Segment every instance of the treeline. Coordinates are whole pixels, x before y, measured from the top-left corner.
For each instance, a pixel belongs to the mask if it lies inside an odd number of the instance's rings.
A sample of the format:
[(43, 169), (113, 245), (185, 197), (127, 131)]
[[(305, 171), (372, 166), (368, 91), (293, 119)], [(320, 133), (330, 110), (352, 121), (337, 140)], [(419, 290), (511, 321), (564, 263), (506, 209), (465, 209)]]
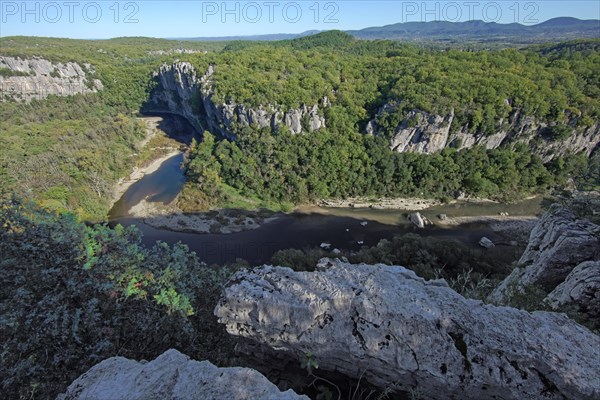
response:
[(242, 195), (281, 202), (299, 203), (324, 198), (342, 198), (356, 196), (387, 196), (391, 197), (416, 196), (449, 199), (461, 192), (473, 196), (509, 199), (525, 194), (545, 190), (557, 184), (564, 184), (568, 176), (584, 176), (588, 170), (588, 159), (584, 156), (574, 156), (558, 160), (546, 165), (524, 145), (518, 145), (513, 149), (486, 150), (480, 147), (459, 151), (449, 148), (438, 154), (397, 153), (388, 149), (383, 138), (358, 134), (341, 135), (321, 130), (308, 135), (293, 135), (287, 132), (271, 133), (269, 129), (259, 130), (248, 128), (236, 143), (226, 140), (216, 142), (210, 133), (204, 132), (205, 140), (191, 149), (186, 166), (190, 183), (197, 184), (204, 196), (203, 205), (209, 207), (228, 201), (232, 188)]

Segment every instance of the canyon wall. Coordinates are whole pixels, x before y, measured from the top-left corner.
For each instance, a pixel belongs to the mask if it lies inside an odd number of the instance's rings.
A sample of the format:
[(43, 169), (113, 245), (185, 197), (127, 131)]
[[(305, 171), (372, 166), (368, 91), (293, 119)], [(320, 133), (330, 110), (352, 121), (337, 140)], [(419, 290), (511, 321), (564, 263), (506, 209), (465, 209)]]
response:
[(102, 81), (91, 77), (95, 72), (92, 65), (85, 63), (81, 65), (75, 62), (59, 63), (36, 57), (25, 59), (14, 57), (0, 56), (0, 101), (12, 100), (29, 102), (33, 99), (44, 99), (50, 95), (67, 96), (79, 93), (92, 93), (103, 89)]

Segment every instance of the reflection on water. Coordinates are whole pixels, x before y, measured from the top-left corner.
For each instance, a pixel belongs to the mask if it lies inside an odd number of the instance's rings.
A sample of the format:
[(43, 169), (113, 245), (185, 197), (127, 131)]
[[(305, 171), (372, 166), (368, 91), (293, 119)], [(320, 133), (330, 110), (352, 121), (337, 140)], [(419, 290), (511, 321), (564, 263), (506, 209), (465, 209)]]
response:
[(138, 204), (145, 199), (150, 202), (158, 202), (167, 204), (174, 200), (177, 195), (182, 189), (185, 182), (185, 177), (181, 167), (184, 155), (180, 153), (164, 161), (158, 170), (150, 174), (146, 175), (132, 185), (115, 204), (109, 214), (110, 219), (129, 216), (128, 211), (134, 206)]

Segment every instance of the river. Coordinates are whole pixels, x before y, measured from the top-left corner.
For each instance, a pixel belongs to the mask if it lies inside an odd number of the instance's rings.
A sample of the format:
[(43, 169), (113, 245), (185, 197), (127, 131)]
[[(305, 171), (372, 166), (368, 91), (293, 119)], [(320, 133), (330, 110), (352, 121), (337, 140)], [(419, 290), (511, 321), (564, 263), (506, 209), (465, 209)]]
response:
[[(127, 211), (144, 199), (150, 202), (161, 202), (166, 204), (172, 201), (182, 188), (185, 180), (180, 166), (184, 155), (180, 153), (164, 161), (157, 170), (144, 176), (126, 191), (110, 212), (111, 224), (135, 225), (143, 232), (145, 245), (152, 245), (159, 240), (171, 244), (181, 242), (197, 253), (202, 262), (222, 264), (241, 258), (253, 264), (268, 262), (275, 252), (282, 249), (318, 247), (323, 242), (331, 244), (331, 248), (357, 250), (362, 246), (374, 246), (383, 238), (389, 239), (398, 234), (415, 233), (420, 235), (457, 240), (479, 251), (478, 242), (483, 235), (494, 241), (504, 241), (508, 239), (493, 231), (487, 223), (471, 223), (455, 226), (433, 225), (420, 230), (408, 222), (405, 211), (349, 208), (326, 208), (315, 206), (305, 206), (292, 213), (282, 214), (275, 220), (265, 224), (256, 229), (237, 233), (223, 234), (203, 234), (178, 232), (154, 228), (140, 219), (130, 217)], [(532, 199), (518, 204), (477, 203), (467, 202), (432, 207), (421, 212), (435, 222), (438, 214), (446, 214), (451, 217), (489, 215), (507, 212), (513, 215), (532, 215), (540, 212), (540, 199)]]

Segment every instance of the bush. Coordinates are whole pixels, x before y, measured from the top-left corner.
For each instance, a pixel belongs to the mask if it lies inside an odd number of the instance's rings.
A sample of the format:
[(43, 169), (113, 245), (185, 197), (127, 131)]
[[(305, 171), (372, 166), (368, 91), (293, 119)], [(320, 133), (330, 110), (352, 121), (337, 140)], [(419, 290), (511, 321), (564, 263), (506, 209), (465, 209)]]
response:
[(197, 359), (208, 359), (222, 366), (228, 362), (231, 349), (228, 336), (212, 314), (222, 286), (234, 268), (211, 268), (199, 262), (196, 255), (180, 244), (172, 246), (160, 242), (150, 249), (141, 246), (141, 233), (134, 228), (97, 226), (87, 227), (76, 222), (72, 215), (50, 213), (15, 199), (4, 199), (0, 204), (0, 282), (0, 334), (3, 338), (0, 367), (1, 387), (4, 398), (18, 399), (33, 398), (53, 398), (80, 374), (103, 359), (117, 355), (138, 359), (151, 359), (174, 347)]

